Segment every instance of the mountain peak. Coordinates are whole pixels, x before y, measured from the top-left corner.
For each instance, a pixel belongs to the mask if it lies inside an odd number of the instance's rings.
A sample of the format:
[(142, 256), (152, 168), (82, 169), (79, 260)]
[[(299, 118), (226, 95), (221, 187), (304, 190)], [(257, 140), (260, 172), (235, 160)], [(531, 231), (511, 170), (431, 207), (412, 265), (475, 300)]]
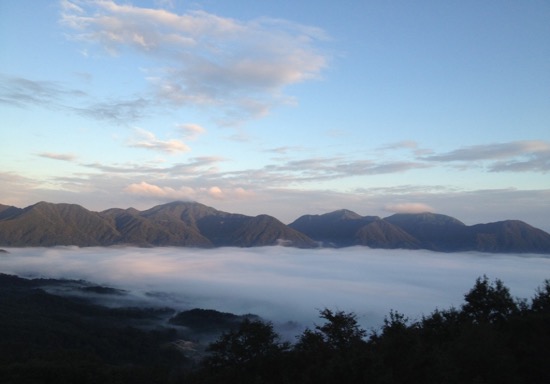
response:
[(321, 215), (320, 214), (321, 217), (333, 219), (338, 220), (357, 220), (362, 219), (362, 216), (350, 210), (346, 209), (341, 209)]
[(453, 217), (447, 215), (434, 213), (430, 212), (424, 212), (420, 213), (397, 213), (383, 219), (395, 223), (402, 223), (411, 222), (420, 223), (424, 225), (453, 225), (464, 226), (465, 224)]

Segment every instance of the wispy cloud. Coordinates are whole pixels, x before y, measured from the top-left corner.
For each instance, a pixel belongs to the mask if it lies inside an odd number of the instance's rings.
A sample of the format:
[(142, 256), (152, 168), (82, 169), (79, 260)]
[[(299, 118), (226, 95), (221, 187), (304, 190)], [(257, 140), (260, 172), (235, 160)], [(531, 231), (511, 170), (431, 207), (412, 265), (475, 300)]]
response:
[(21, 108), (39, 107), (57, 110), (67, 113), (80, 115), (103, 121), (109, 121), (118, 124), (125, 124), (142, 118), (153, 106), (153, 102), (145, 97), (137, 96), (126, 99), (115, 99), (98, 102), (89, 94), (81, 90), (70, 87), (60, 82), (45, 81), (0, 74), (0, 104), (5, 104)]
[[(281, 164), (271, 164), (258, 171), (273, 181), (279, 179), (283, 182), (306, 182), (336, 179), (355, 176), (374, 175), (406, 172), (410, 170), (431, 167), (431, 165), (422, 162), (408, 161), (380, 162), (368, 159), (350, 159), (343, 157), (316, 157), (304, 159), (296, 160), (291, 160)], [(256, 176), (260, 176), (257, 172)]]
[(516, 142), (501, 143), (471, 146), (458, 149), (445, 153), (433, 155), (425, 157), (426, 160), (435, 161), (463, 161), (484, 160), (503, 159), (543, 152), (544, 153), (550, 151), (550, 143), (542, 141), (514, 141)]
[(88, 164), (86, 165), (100, 170), (121, 173), (137, 173), (142, 172), (150, 177), (155, 174), (160, 177), (170, 176), (170, 180), (184, 180), (205, 185), (213, 185), (222, 182), (226, 185), (234, 185), (247, 186), (254, 189), (275, 188), (319, 181), (327, 181), (356, 176), (400, 173), (431, 166), (422, 163), (408, 162), (384, 162), (378, 163), (368, 160), (353, 160), (341, 158), (323, 158), (319, 157), (306, 159), (288, 161), (279, 163), (275, 162), (260, 168), (229, 170), (219, 169), (218, 164), (226, 159), (216, 157), (197, 157), (186, 163), (177, 163), (167, 167), (145, 166), (133, 164), (112, 167), (108, 165), (96, 164)]
[(46, 153), (42, 153), (38, 154), (38, 156), (55, 160), (68, 161), (72, 161), (76, 160), (77, 156), (73, 154), (54, 153), (48, 152), (44, 152)]
[(136, 135), (137, 136), (130, 141), (129, 146), (133, 147), (142, 148), (158, 151), (166, 153), (173, 154), (184, 152), (187, 152), (191, 150), (186, 144), (181, 141), (176, 139), (162, 140), (157, 139), (155, 135), (148, 131), (138, 128), (135, 129)]
[(0, 204), (17, 206), (20, 207), (30, 205), (30, 201), (37, 201), (44, 200), (39, 198), (34, 194), (36, 189), (40, 187), (41, 183), (40, 181), (30, 177), (26, 177), (14, 172), (10, 172), (0, 171), (0, 184), (3, 188)]
[(278, 147), (265, 150), (268, 152), (279, 154), (295, 153), (301, 150), (301, 147), (297, 146), (281, 146), (283, 147)]
[(82, 163), (81, 165), (84, 167), (90, 168), (94, 170), (102, 172), (104, 174), (121, 174), (132, 175), (141, 174), (139, 175), (154, 173), (158, 174), (165, 173), (167, 169), (147, 164), (138, 164), (134, 163), (118, 164), (105, 164), (97, 162), (91, 163)]
[(177, 163), (171, 166), (168, 171), (173, 174), (189, 174), (198, 173), (202, 174), (215, 173), (219, 172), (217, 167), (219, 163), (225, 161), (225, 159), (221, 157), (217, 156), (200, 156), (198, 157), (190, 158), (188, 162), (182, 163)]
[(5, 185), (11, 187), (5, 190), (6, 193), (10, 190), (13, 190), (14, 194), (19, 194), (26, 190), (34, 189), (39, 183), (38, 181), (32, 178), (25, 177), (21, 175), (14, 172), (4, 172), (0, 171), (0, 184)]
[(429, 162), (458, 163), (462, 166), (486, 164), (487, 170), (495, 172), (546, 172), (550, 171), (550, 143), (545, 141), (534, 140), (532, 141), (519, 141), (471, 146), (457, 149), (449, 152), (422, 157), (421, 159)]
[(490, 170), (494, 172), (537, 172), (546, 173), (550, 171), (550, 152), (545, 152), (543, 153), (538, 153), (524, 160), (518, 160), (516, 159), (508, 161), (504, 161), (496, 162), (491, 166)]
[(180, 179), (198, 175), (206, 175), (219, 172), (216, 166), (225, 159), (214, 156), (202, 156), (198, 157), (190, 158), (187, 162), (175, 163), (165, 166), (153, 163), (138, 163), (110, 164), (105, 164), (97, 162), (91, 163), (81, 163), (80, 165), (108, 174), (131, 174), (133, 178), (137, 175), (144, 175), (148, 177), (152, 177), (156, 176), (162, 178), (169, 176), (173, 179)]
[(0, 74), (0, 103), (7, 104), (19, 107), (38, 106), (60, 108), (69, 108), (63, 104), (63, 100), (67, 98), (81, 98), (87, 96), (84, 92), (75, 89), (71, 89), (57, 82), (33, 80), (31, 79)]
[(84, 107), (74, 108), (74, 111), (79, 114), (98, 120), (110, 121), (119, 124), (124, 125), (138, 120), (143, 117), (152, 106), (152, 101), (142, 97), (136, 97), (124, 100), (122, 99), (98, 102), (92, 102)]
[(265, 115), (275, 105), (290, 100), (282, 92), (286, 86), (319, 77), (321, 72), (327, 65), (328, 57), (318, 49), (317, 45), (327, 37), (321, 29), (280, 20), (264, 18), (246, 21), (223, 17), (199, 10), (178, 14), (162, 9), (143, 8), (131, 5), (120, 5), (113, 1), (77, 1), (62, 0), (61, 23), (73, 32), (72, 38), (88, 43), (97, 44), (113, 55), (122, 54), (127, 48), (157, 60), (161, 58), (166, 61), (150, 79), (158, 98), (178, 106), (199, 105), (224, 110), (224, 119), (228, 121)]
[(380, 148), (382, 150), (389, 150), (410, 149), (412, 150), (417, 149), (419, 145), (416, 141), (410, 140), (404, 140), (402, 141), (390, 143), (385, 145)]
[(188, 139), (192, 140), (205, 133), (206, 129), (200, 125), (198, 124), (190, 123), (187, 123), (183, 124), (177, 124), (177, 129), (182, 132), (183, 135)]
[(426, 156), (432, 154), (433, 152), (432, 150), (420, 147), (419, 143), (413, 140), (405, 140), (391, 143), (384, 145), (377, 150), (382, 151), (403, 151), (403, 150), (412, 152), (415, 156)]

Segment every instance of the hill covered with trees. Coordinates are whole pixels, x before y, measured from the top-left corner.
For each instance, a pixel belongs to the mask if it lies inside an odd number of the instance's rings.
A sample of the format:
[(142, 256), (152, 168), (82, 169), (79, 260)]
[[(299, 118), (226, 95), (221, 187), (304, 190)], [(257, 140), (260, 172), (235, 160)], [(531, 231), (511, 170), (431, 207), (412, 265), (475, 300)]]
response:
[(195, 247), (247, 247), (281, 245), (302, 248), (363, 246), (388, 249), (425, 249), (444, 252), (474, 251), (508, 253), (550, 253), (550, 234), (519, 220), (507, 220), (486, 224), (466, 225), (455, 218), (437, 213), (397, 214), (384, 218), (376, 216), (361, 216), (354, 212), (344, 209), (320, 215), (304, 215), (287, 225), (269, 215), (248, 216), (243, 214), (223, 212), (199, 203), (176, 201), (145, 210), (112, 208), (101, 212), (93, 212), (74, 204), (56, 204), (41, 202), (25, 208), (19, 208), (0, 204), (0, 246), (8, 247), (73, 245), (78, 246), (102, 246), (127, 245), (147, 247), (166, 246)]

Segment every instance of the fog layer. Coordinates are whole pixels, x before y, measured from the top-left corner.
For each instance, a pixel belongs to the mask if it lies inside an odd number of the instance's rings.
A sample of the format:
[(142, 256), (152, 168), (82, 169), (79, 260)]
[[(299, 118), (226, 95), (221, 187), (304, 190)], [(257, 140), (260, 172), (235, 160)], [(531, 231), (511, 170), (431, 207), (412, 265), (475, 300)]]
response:
[(318, 310), (325, 307), (358, 313), (361, 325), (369, 327), (378, 327), (392, 308), (414, 319), (437, 308), (444, 309), (462, 304), (464, 295), (473, 285), (476, 278), (485, 274), (491, 279), (500, 278), (515, 297), (530, 298), (545, 279), (550, 278), (550, 258), (546, 256), (468, 253), (436, 253), (427, 251), (375, 250), (364, 247), (306, 250), (281, 247), (200, 249), (180, 248), (91, 248), (57, 247), (53, 248), (8, 248), (9, 254), (0, 254), (0, 272), (28, 277), (82, 279), (130, 291), (131, 299), (152, 305), (170, 306), (178, 310), (200, 307), (241, 314), (254, 313), (277, 323), (292, 320), (311, 327), (318, 319)]

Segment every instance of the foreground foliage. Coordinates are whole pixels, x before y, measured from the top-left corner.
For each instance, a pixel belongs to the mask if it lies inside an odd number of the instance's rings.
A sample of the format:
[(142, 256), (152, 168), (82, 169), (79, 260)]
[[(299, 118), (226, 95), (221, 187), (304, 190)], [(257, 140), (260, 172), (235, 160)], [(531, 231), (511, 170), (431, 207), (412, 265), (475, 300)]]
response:
[(368, 332), (361, 328), (354, 313), (324, 309), (319, 312), (322, 323), (304, 331), (293, 344), (281, 341), (272, 324), (248, 316), (239, 325), (224, 333), (208, 347), (207, 354), (199, 361), (187, 358), (171, 342), (181, 337), (178, 330), (169, 326), (146, 328), (135, 326), (134, 319), (159, 315), (158, 311), (116, 310), (47, 293), (23, 279), (0, 275), (0, 383), (195, 383), (199, 384), (218, 383), (448, 383), (549, 383), (550, 377), (550, 280), (545, 281), (530, 300), (519, 300), (512, 297), (507, 287), (499, 280), (491, 281), (485, 276), (478, 279), (471, 290), (466, 293), (462, 307), (438, 310), (413, 322), (397, 311), (390, 312), (380, 330)]
[(325, 309), (319, 313), (325, 323), (303, 332), (293, 346), (281, 344), (271, 325), (262, 322), (244, 324), (239, 330), (225, 335), (212, 345), (211, 354), (203, 363), (200, 369), (188, 378), (191, 382), (204, 383), (364, 383), (500, 383), (550, 383), (550, 280), (546, 281), (530, 302), (514, 299), (500, 279), (492, 282), (485, 276), (476, 281), (475, 285), (465, 296), (465, 302), (460, 309), (437, 310), (417, 321), (411, 321), (401, 314), (392, 310), (380, 330), (369, 335), (358, 324), (355, 314)]

